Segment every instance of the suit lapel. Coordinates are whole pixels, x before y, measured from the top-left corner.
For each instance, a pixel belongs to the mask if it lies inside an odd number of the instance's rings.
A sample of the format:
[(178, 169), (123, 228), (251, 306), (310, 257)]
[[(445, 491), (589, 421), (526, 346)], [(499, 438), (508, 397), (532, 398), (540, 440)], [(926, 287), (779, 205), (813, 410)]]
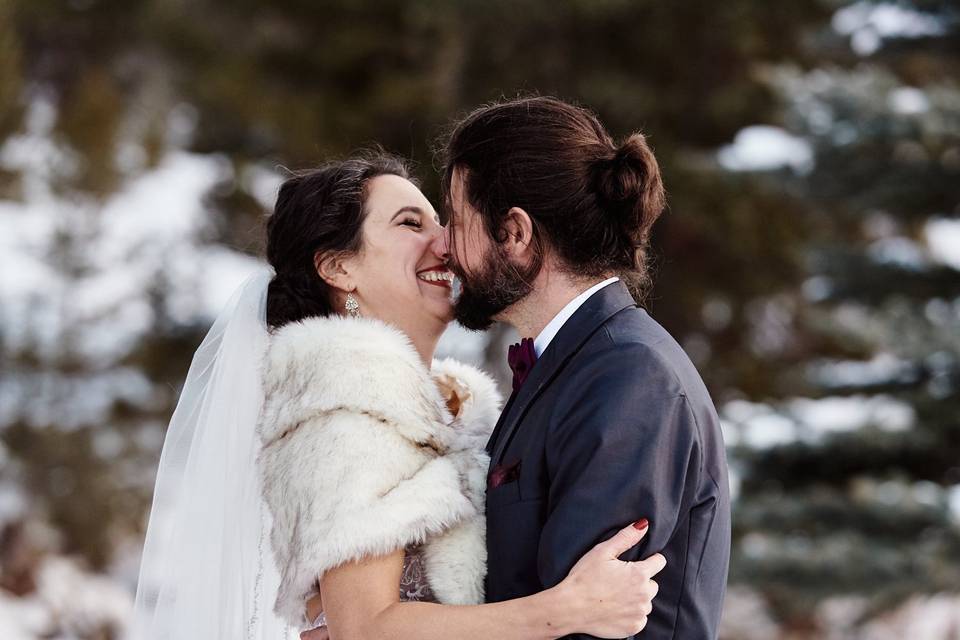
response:
[(499, 464), (506, 448), (526, 412), (533, 402), (557, 376), (566, 364), (579, 350), (589, 337), (611, 317), (626, 308), (637, 305), (623, 283), (619, 281), (607, 286), (592, 295), (569, 319), (562, 327), (533, 367), (523, 385), (511, 398), (500, 417), (489, 442), (487, 449), (491, 456), (491, 467)]
[(512, 392), (507, 402), (503, 408), (496, 424), (493, 430), (485, 448), (488, 455), (492, 453), (499, 435), (502, 430), (503, 425), (506, 421), (506, 418), (509, 414), (516, 398), (516, 392)]

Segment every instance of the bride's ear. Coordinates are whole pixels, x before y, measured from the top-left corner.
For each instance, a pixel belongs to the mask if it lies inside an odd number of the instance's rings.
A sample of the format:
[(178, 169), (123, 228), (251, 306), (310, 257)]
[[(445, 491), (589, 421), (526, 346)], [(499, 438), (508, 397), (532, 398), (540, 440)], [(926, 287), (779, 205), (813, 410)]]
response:
[(319, 276), (331, 287), (342, 291), (348, 293), (352, 291), (356, 288), (356, 284), (350, 270), (347, 259), (342, 255), (338, 255), (334, 253), (322, 254), (318, 252), (314, 256), (314, 265)]

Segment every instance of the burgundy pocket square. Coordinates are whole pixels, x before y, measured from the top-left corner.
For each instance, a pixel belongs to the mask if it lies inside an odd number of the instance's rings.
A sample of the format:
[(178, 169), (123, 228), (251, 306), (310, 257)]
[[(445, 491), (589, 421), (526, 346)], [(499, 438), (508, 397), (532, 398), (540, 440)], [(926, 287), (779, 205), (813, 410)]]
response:
[(519, 460), (511, 463), (498, 465), (490, 472), (488, 483), (488, 489), (494, 489), (501, 486), (518, 480), (520, 475), (521, 461)]

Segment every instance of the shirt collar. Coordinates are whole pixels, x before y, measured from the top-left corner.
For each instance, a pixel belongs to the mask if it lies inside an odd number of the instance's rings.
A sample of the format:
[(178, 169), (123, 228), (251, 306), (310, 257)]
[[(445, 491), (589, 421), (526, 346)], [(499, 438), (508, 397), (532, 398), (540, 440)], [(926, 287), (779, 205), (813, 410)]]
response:
[(590, 287), (572, 300), (555, 315), (534, 340), (534, 347), (537, 357), (541, 356), (555, 336), (570, 317), (595, 293), (608, 285), (618, 281), (619, 277), (611, 277)]

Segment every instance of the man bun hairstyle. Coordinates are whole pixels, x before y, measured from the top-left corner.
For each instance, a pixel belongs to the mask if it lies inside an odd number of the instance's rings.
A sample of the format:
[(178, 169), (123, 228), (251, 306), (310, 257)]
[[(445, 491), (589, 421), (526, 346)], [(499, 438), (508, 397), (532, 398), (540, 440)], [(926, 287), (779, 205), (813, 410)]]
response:
[(657, 161), (644, 136), (634, 132), (625, 139), (609, 158), (597, 160), (593, 168), (593, 189), (597, 195), (598, 205), (607, 212), (619, 224), (622, 237), (611, 246), (610, 250), (624, 252), (619, 261), (623, 264), (635, 263), (633, 278), (643, 280), (634, 283), (646, 288), (649, 283), (646, 261), (646, 252), (652, 227), (664, 209), (666, 197)]
[(541, 265), (546, 251), (552, 252), (566, 271), (574, 277), (595, 278), (608, 274), (618, 274), (639, 301), (649, 289), (648, 252), (651, 228), (664, 210), (666, 198), (658, 164), (643, 134), (633, 133), (617, 145), (592, 111), (553, 98), (537, 96), (498, 102), (477, 109), (455, 125), (442, 151), (444, 164), (443, 181), (445, 207), (452, 220), (454, 209), (450, 200), (450, 189), (455, 169), (463, 176), (464, 198), (482, 215), (485, 228), (494, 241), (503, 242), (502, 225), (511, 207), (520, 207), (528, 213), (534, 222), (535, 275)]
[(269, 285), (266, 305), (267, 325), (274, 329), (309, 317), (326, 316), (334, 312), (329, 286), (317, 272), (314, 259), (317, 253), (338, 253), (345, 256), (358, 254), (363, 247), (362, 228), (365, 217), (366, 184), (373, 178), (382, 175), (394, 175), (411, 180), (405, 160), (374, 149), (343, 161), (330, 163), (315, 169), (295, 173), (281, 184), (274, 210), (266, 222), (266, 258), (276, 272)]

